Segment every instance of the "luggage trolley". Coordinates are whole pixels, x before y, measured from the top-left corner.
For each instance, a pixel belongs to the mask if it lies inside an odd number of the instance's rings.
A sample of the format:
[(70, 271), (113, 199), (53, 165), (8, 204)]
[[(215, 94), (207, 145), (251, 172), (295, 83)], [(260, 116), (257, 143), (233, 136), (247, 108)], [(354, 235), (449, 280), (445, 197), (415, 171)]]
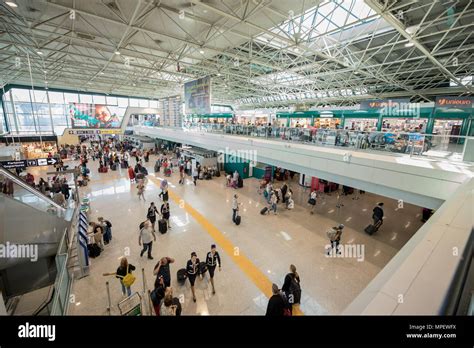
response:
[(143, 314), (142, 302), (142, 298), (139, 293), (135, 292), (130, 296), (118, 303), (118, 307), (120, 312), (120, 315), (125, 316), (142, 316)]

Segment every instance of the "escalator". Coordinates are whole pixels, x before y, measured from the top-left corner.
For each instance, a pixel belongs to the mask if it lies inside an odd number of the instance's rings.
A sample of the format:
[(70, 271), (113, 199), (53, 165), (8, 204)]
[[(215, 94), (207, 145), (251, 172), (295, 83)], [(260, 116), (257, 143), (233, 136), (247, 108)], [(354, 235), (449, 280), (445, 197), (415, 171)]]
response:
[(18, 177), (7, 170), (0, 168), (0, 180), (1, 184), (0, 197), (0, 286), (4, 299), (23, 294), (52, 284), (56, 277), (55, 257), (61, 240), (69, 227), (74, 213), (74, 206), (63, 207), (55, 203), (52, 199), (26, 183)]

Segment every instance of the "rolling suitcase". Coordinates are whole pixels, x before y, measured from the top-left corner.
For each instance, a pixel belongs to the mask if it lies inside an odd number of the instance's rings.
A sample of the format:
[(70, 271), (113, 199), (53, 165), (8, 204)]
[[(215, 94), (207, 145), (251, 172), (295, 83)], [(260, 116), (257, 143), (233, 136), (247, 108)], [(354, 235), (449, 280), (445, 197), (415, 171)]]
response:
[(370, 224), (363, 230), (368, 234), (371, 235), (377, 231), (377, 229), (374, 225)]
[(179, 269), (177, 272), (177, 280), (180, 285), (184, 285), (185, 282), (187, 278), (187, 274), (186, 269), (182, 268), (184, 269)]
[(199, 271), (201, 275), (204, 275), (207, 271), (207, 266), (205, 262), (200, 262), (199, 265)]
[(125, 162), (121, 162), (120, 166), (121, 166), (122, 169), (126, 169), (127, 167)]
[(165, 234), (167, 231), (167, 223), (165, 219), (160, 219), (158, 222), (159, 231), (161, 234)]
[(263, 215), (267, 214), (269, 209), (268, 207), (263, 207), (265, 208), (261, 209), (260, 214)]
[(235, 218), (235, 223), (236, 225), (240, 225), (241, 221), (241, 216), (239, 215), (238, 214)]
[(242, 188), (243, 186), (243, 180), (239, 175), (238, 182), (238, 188)]
[(117, 166), (116, 163), (113, 163), (110, 167), (112, 171), (116, 171), (117, 170)]

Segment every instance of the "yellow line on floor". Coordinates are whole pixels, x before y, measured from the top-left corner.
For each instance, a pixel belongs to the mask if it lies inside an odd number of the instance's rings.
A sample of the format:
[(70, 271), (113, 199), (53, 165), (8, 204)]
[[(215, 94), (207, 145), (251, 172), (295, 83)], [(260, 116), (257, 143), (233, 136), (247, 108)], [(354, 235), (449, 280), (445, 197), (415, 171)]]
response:
[[(188, 204), (180, 197), (170, 190), (169, 191), (169, 197), (180, 207), (184, 201), (183, 207), (204, 229), (215, 241), (221, 249), (225, 251), (237, 265), (247, 276), (268, 298), (272, 296), (272, 283), (268, 277), (253, 264), (251, 260), (244, 255), (241, 250), (237, 249), (229, 239), (225, 237), (223, 233), (201, 214), (190, 205)], [(300, 309), (298, 304), (293, 307), (293, 315), (303, 315), (303, 313)], [(158, 184), (154, 181), (160, 181), (160, 179), (150, 176), (147, 177), (156, 184)], [(235, 251), (238, 250), (238, 255)]]

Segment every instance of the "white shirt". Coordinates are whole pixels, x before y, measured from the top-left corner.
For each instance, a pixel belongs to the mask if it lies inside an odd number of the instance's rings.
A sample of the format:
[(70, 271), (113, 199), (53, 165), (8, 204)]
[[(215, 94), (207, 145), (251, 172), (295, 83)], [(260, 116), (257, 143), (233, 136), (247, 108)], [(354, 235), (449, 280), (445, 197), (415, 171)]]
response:
[(273, 194), (271, 197), (271, 201), (270, 199), (271, 204), (277, 204), (277, 199), (276, 194)]
[(140, 234), (141, 240), (143, 244), (147, 244), (153, 241), (154, 240), (153, 231), (150, 227), (146, 228), (143, 228), (140, 232)]
[(237, 198), (233, 198), (232, 205), (232, 209), (238, 209), (238, 202)]
[(316, 201), (317, 195), (317, 194), (314, 190), (311, 194), (310, 198), (313, 199), (315, 199)]

